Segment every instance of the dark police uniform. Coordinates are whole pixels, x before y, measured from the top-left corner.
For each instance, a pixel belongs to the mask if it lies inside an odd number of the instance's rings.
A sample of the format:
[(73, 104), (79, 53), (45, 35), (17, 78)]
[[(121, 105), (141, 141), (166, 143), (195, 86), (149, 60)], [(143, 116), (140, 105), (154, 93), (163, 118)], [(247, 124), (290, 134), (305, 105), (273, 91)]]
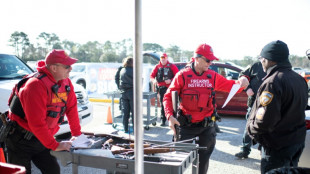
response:
[[(248, 96), (247, 106), (248, 106), (246, 117), (247, 120), (250, 114), (251, 110), (251, 109), (255, 100), (257, 93), (258, 90), (263, 81), (263, 79), (266, 75), (266, 74), (263, 69), (262, 66), (261, 62), (257, 62), (245, 70), (240, 73), (240, 76), (247, 76), (249, 80), (250, 79), (248, 87), (244, 90), (246, 91), (251, 88), (254, 93), (254, 95), (252, 96)], [(243, 144), (241, 148), (241, 152), (238, 153), (234, 156), (237, 156), (239, 158), (247, 158), (249, 153), (251, 152), (252, 141), (247, 132), (245, 128), (243, 136)]]
[(280, 63), (277, 64), (267, 70), (267, 75), (258, 91), (258, 93), (249, 118), (247, 124), (246, 128), (250, 136), (256, 142), (260, 144), (262, 148), (261, 173), (264, 173), (272, 169), (287, 166), (291, 166), (296, 167), (304, 146), (306, 132), (305, 121), (305, 111), (308, 101), (307, 85), (304, 79), (298, 74), (292, 70), (289, 62)]

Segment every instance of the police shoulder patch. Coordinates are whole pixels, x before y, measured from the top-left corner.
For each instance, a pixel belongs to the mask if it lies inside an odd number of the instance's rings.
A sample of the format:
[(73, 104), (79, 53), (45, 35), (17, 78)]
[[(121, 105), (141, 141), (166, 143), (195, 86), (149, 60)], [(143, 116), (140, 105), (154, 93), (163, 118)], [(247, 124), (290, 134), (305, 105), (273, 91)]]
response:
[(260, 96), (260, 104), (263, 106), (265, 106), (269, 104), (272, 100), (274, 95), (271, 93), (267, 91), (263, 91), (263, 92)]

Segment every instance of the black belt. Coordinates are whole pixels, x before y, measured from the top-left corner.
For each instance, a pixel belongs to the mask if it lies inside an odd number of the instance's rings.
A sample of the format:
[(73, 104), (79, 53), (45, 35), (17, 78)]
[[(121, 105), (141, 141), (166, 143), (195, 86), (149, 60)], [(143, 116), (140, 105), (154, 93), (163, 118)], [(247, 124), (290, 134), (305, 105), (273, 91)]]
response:
[(169, 88), (168, 87), (164, 86), (158, 86), (159, 89)]
[(17, 130), (19, 132), (24, 135), (24, 139), (30, 140), (33, 136), (35, 139), (35, 137), (32, 132), (29, 131), (20, 126), (15, 120), (13, 123), (13, 127), (15, 128), (15, 132)]
[(204, 125), (205, 121), (203, 119), (203, 121), (192, 123), (191, 122), (190, 127), (204, 127)]

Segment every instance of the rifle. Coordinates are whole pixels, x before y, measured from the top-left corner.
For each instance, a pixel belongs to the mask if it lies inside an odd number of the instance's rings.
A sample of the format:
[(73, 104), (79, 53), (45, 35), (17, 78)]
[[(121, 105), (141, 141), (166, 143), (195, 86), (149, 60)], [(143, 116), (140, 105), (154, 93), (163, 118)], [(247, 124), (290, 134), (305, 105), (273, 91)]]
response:
[[(145, 148), (144, 150), (144, 154), (148, 154), (163, 153), (171, 152), (175, 151), (175, 148)], [(121, 154), (125, 155), (134, 154), (134, 150), (132, 149), (122, 149), (118, 150), (113, 150), (111, 151), (113, 155), (117, 154)]]
[[(178, 101), (178, 92), (176, 91), (172, 91), (172, 99), (173, 111), (173, 115), (176, 119), (177, 117)], [(180, 129), (178, 125), (176, 124), (174, 125), (176, 134), (175, 133), (174, 141), (176, 142), (180, 140), (180, 132), (179, 128)]]
[[(117, 143), (116, 146), (118, 146), (122, 147), (126, 149), (130, 149), (134, 148), (134, 143), (132, 143), (128, 144), (124, 143), (120, 144), (122, 143)], [(151, 144), (143, 144), (144, 149), (146, 147), (151, 147)]]
[(85, 132), (81, 132), (84, 134), (89, 136), (102, 137), (106, 137), (114, 139), (112, 140), (116, 140), (127, 141), (133, 143), (134, 141), (134, 140), (126, 138), (127, 137), (123, 137), (112, 133), (113, 134), (105, 133), (101, 133)]
[(0, 129), (0, 143), (3, 142), (4, 142), (4, 141), (13, 128), (13, 122), (11, 121), (7, 118), (7, 113), (9, 112), (4, 112), (6, 113), (1, 113), (0, 117), (2, 122), (2, 125)]

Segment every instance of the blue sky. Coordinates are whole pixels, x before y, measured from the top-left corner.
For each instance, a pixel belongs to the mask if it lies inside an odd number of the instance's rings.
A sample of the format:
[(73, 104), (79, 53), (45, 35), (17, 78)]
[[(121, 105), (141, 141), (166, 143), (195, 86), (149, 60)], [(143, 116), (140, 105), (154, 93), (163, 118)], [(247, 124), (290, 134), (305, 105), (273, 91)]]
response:
[[(287, 43), (291, 53), (300, 56), (304, 56), (307, 49), (310, 49), (310, 0), (143, 0), (142, 5), (142, 41), (150, 43), (157, 43), (165, 47), (172, 45), (177, 45), (182, 49), (193, 50), (201, 43), (206, 43), (212, 45), (215, 55), (221, 59), (241, 59), (245, 56), (257, 56), (264, 45), (274, 40), (281, 40)], [(7, 46), (11, 33), (15, 31), (22, 31), (28, 34), (31, 42), (35, 42), (40, 32), (56, 33), (62, 40), (69, 40), (80, 43), (97, 40), (102, 43), (108, 40), (115, 42), (127, 38), (134, 38), (134, 0), (91, 0), (87, 1), (79, 0), (11, 0), (1, 2), (0, 18), (2, 24), (0, 28), (0, 52), (12, 52), (11, 48)]]

